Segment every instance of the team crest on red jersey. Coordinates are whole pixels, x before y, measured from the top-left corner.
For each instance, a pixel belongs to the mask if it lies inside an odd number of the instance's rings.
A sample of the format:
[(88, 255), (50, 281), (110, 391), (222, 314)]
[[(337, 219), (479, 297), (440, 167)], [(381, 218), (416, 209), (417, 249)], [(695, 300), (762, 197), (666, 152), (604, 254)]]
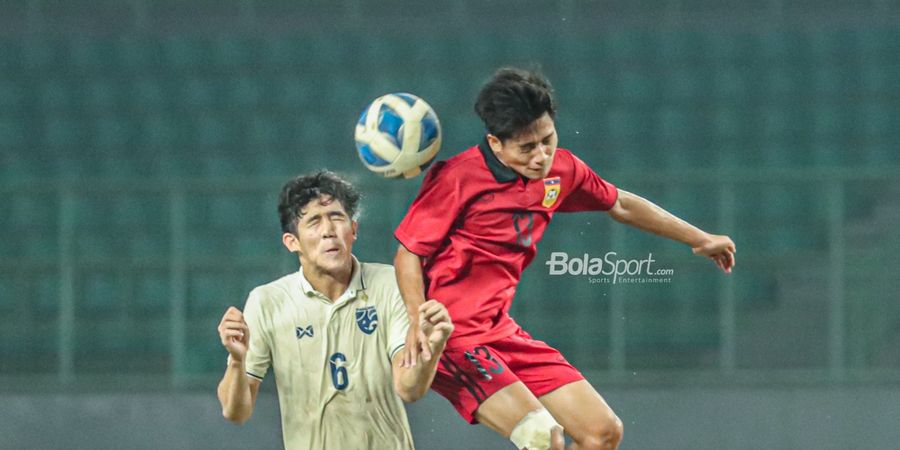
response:
[(543, 179), (545, 192), (542, 204), (543, 207), (548, 208), (552, 207), (556, 202), (561, 192), (561, 184), (560, 177), (553, 177)]

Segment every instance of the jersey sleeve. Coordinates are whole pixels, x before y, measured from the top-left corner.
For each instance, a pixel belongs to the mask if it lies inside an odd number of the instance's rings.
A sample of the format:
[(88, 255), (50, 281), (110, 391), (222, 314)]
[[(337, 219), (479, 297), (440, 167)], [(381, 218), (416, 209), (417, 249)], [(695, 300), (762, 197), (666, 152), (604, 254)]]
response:
[(462, 181), (455, 171), (447, 170), (445, 163), (441, 161), (430, 170), (421, 187), (418, 195), (409, 208), (405, 216), (394, 233), (398, 241), (411, 252), (423, 257), (427, 257), (433, 254), (445, 240), (465, 202)]
[(618, 197), (618, 190), (613, 184), (601, 178), (585, 163), (573, 154), (567, 153), (573, 162), (573, 181), (570, 194), (564, 198), (558, 210), (566, 212), (591, 211), (607, 211), (615, 205)]
[(392, 360), (396, 353), (404, 347), (407, 333), (409, 326), (409, 318), (399, 290), (394, 284), (388, 291), (389, 301), (388, 307), (389, 311), (387, 348), (385, 349), (390, 360)]
[(261, 307), (262, 293), (259, 289), (255, 289), (249, 295), (243, 311), (244, 318), (250, 331), (250, 340), (245, 362), (245, 369), (247, 374), (257, 379), (262, 380), (271, 364), (271, 352)]

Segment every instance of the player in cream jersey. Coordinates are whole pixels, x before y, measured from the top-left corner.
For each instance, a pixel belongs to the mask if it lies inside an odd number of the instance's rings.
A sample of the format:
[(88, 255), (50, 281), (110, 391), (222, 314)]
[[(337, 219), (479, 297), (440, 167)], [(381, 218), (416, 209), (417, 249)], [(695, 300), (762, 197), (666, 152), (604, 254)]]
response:
[[(220, 339), (229, 352), (228, 367), (217, 392), (226, 418), (241, 424), (252, 414), (259, 385), (271, 367), (274, 374), (279, 398), (285, 447), (289, 449), (413, 449), (413, 443), (403, 403), (423, 397), (433, 380), (438, 358), (423, 359), (416, 367), (401, 367), (399, 350), (403, 348), (409, 324), (392, 266), (360, 262), (351, 254), (358, 224), (353, 219), (359, 197), (351, 185), (327, 171), (292, 180), (284, 187), (279, 203), (285, 247), (299, 254), (301, 270), (251, 290), (243, 311), (230, 307), (219, 325)], [(437, 355), (441, 352), (453, 328), (445, 307), (434, 300), (423, 305), (420, 323), (426, 330)]]

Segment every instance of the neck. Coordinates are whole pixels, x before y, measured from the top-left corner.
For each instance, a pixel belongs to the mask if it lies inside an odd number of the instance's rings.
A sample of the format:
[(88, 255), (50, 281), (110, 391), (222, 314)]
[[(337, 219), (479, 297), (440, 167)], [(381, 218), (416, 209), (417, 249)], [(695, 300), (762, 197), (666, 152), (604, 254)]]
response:
[(353, 264), (350, 265), (337, 271), (329, 271), (319, 270), (311, 265), (302, 265), (303, 275), (315, 290), (323, 294), (333, 302), (337, 300), (348, 289), (353, 273)]

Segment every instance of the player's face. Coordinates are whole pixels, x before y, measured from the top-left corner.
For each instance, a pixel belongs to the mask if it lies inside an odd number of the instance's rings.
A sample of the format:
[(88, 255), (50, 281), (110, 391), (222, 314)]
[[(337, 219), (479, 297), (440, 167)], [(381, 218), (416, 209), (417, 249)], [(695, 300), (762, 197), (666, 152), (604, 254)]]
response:
[(297, 222), (297, 235), (286, 234), (284, 238), (286, 246), (292, 251), (299, 251), (302, 265), (315, 270), (328, 273), (337, 273), (347, 270), (352, 270), (352, 245), (356, 238), (357, 223), (349, 217), (340, 202), (326, 195), (324, 195), (309, 202), (301, 211), (301, 216)]
[(552, 165), (558, 142), (554, 120), (546, 113), (518, 134), (502, 142), (493, 135), (488, 135), (488, 142), (500, 161), (524, 177), (531, 179), (539, 179), (547, 176)]

